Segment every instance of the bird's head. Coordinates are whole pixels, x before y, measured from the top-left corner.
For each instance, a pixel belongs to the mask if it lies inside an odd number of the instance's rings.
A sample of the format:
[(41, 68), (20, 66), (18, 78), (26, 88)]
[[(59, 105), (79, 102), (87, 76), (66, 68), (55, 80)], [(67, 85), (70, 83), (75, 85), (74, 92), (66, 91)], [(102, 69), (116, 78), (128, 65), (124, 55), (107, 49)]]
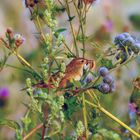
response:
[(66, 72), (67, 72), (72, 69), (83, 69), (87, 70), (87, 69), (91, 70), (95, 69), (95, 61), (86, 59), (84, 58), (75, 58), (67, 65)]

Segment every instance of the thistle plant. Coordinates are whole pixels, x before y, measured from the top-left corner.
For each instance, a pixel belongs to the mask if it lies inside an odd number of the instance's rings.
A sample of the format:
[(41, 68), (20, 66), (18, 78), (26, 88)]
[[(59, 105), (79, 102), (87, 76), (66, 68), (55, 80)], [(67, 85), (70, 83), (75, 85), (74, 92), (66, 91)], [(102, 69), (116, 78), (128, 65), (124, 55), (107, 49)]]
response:
[[(18, 51), (24, 42), (25, 39), (19, 34), (14, 34), (13, 30), (9, 28), (7, 30), (5, 36), (0, 38), (1, 46), (6, 48), (8, 52), (8, 56), (1, 60), (0, 67), (1, 72), (5, 68), (7, 60), (11, 55), (15, 55), (23, 67), (22, 69), (32, 76), (25, 79), (26, 85), (21, 91), (29, 97), (29, 102), (25, 102), (24, 104), (27, 109), (25, 115), (21, 118), (20, 123), (15, 120), (0, 120), (0, 125), (5, 125), (15, 130), (15, 139), (19, 140), (36, 139), (43, 139), (41, 140), (50, 139), (78, 140), (99, 139), (109, 139), (120, 140), (126, 133), (126, 131), (119, 133), (107, 129), (100, 124), (100, 120), (105, 119), (99, 114), (104, 113), (106, 117), (108, 117), (120, 125), (123, 129), (128, 131), (131, 136), (135, 138), (140, 138), (139, 132), (134, 128), (123, 122), (103, 107), (100, 97), (103, 96), (108, 96), (116, 90), (115, 80), (111, 77), (111, 72), (116, 70), (126, 65), (139, 56), (140, 48), (140, 42), (128, 33), (124, 33), (117, 35), (114, 39), (113, 43), (109, 46), (108, 50), (103, 53), (107, 55), (98, 54), (92, 59), (87, 58), (88, 49), (87, 48), (87, 42), (88, 38), (86, 34), (87, 14), (92, 5), (98, 0), (55, 0), (24, 0), (26, 7), (30, 12), (30, 19), (34, 24), (38, 32), (41, 50), (43, 50), (42, 58), (42, 62), (40, 62), (40, 66), (37, 70), (26, 60), (20, 55)], [(59, 27), (58, 18), (59, 18), (58, 14), (63, 14), (64, 12), (67, 16), (67, 22), (69, 23), (72, 42), (69, 44), (63, 33), (69, 29)], [(74, 25), (74, 19), (78, 19), (78, 29), (76, 33)], [(95, 42), (93, 47), (98, 47)], [(71, 12), (74, 8), (75, 13)], [(113, 58), (115, 55), (115, 61)]]

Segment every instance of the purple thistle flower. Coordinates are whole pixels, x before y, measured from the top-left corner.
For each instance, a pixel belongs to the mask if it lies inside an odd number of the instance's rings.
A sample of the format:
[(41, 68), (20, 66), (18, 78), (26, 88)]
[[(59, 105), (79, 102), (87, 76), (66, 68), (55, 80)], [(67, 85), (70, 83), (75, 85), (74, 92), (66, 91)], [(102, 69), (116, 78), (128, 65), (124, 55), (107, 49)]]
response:
[(0, 87), (0, 107), (4, 107), (6, 104), (9, 97), (9, 89), (5, 87)]
[(91, 73), (89, 73), (84, 80), (85, 83), (89, 83), (93, 81), (94, 77)]
[(0, 87), (0, 98), (8, 98), (9, 96), (9, 89), (6, 87)]

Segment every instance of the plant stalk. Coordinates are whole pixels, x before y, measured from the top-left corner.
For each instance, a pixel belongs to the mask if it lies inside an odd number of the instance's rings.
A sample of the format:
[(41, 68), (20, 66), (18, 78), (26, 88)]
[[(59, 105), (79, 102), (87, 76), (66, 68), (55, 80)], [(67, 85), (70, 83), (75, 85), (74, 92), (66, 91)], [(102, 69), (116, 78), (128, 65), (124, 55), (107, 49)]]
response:
[[(134, 135), (138, 137), (139, 138), (140, 138), (140, 134), (139, 134), (128, 126), (120, 120), (113, 115), (101, 106), (99, 105), (98, 104), (97, 109), (98, 109), (110, 118), (116, 122), (129, 131)], [(96, 106), (92, 103), (86, 100), (85, 102), (90, 105), (94, 107)]]
[(85, 95), (86, 94), (82, 93), (83, 107), (83, 112), (84, 122), (86, 134), (86, 139), (88, 139), (88, 127), (87, 114), (85, 100)]

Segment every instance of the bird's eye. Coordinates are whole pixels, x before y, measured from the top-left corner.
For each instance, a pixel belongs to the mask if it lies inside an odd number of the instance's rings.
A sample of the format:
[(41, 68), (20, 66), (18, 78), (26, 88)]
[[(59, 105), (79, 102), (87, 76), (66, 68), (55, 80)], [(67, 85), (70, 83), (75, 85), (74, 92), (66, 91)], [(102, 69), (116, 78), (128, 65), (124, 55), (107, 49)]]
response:
[(82, 64), (84, 61), (85, 60), (81, 60)]

